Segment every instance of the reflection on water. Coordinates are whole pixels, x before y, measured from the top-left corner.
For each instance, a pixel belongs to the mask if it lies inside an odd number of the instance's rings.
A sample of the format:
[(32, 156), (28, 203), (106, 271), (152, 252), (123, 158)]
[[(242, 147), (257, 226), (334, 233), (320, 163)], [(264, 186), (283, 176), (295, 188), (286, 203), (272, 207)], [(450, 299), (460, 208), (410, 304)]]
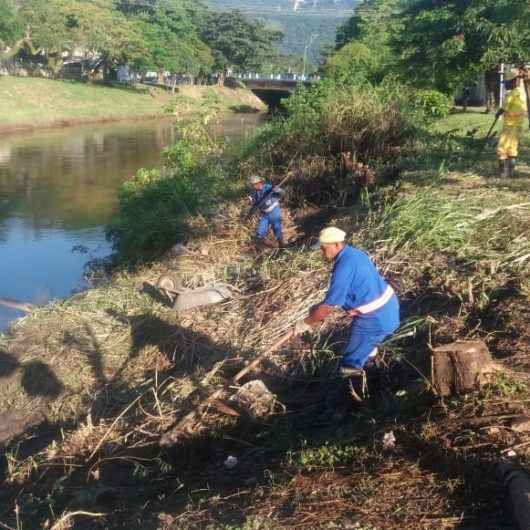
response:
[[(173, 123), (169, 120), (98, 125), (40, 131), (0, 137), (0, 297), (40, 304), (54, 298), (62, 298), (86, 286), (83, 280), (83, 269), (88, 260), (107, 256), (112, 251), (104, 235), (104, 227), (110, 220), (115, 210), (119, 185), (141, 167), (156, 167), (160, 165), (162, 149), (173, 142), (175, 135)], [(233, 116), (223, 124), (223, 132), (234, 136), (256, 124), (258, 116)], [(5, 330), (9, 322), (23, 314), (0, 306), (0, 331)]]

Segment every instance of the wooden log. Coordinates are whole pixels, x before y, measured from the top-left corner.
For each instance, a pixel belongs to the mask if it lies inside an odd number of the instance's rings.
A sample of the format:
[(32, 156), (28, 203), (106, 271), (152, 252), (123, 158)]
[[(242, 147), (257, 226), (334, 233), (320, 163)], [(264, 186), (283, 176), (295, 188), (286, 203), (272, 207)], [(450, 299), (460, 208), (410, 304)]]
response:
[(506, 497), (506, 506), (512, 514), (520, 530), (530, 530), (530, 476), (527, 470), (513, 463), (503, 463), (498, 466), (498, 471), (504, 485)]
[(493, 374), (501, 369), (494, 361), (485, 343), (481, 341), (458, 341), (453, 343), (434, 348), (431, 360), (432, 384), (437, 393), (442, 396), (467, 393), (481, 388), (484, 384), (491, 382)]

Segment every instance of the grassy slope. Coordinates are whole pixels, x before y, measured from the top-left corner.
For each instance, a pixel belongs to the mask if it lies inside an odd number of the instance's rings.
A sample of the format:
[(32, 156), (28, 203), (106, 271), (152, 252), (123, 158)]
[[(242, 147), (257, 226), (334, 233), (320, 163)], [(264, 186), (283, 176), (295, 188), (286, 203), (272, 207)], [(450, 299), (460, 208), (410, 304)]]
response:
[[(0, 410), (34, 411), (41, 403), (49, 420), (64, 430), (65, 440), (42, 451), (21, 439), (9, 449), (7, 475), (10, 496), (24, 489), (22, 519), (32, 528), (65, 512), (79, 510), (111, 513), (100, 525), (78, 518), (76, 528), (130, 528), (139, 524), (144, 529), (217, 528), (317, 528), (357, 522), (365, 529), (511, 528), (500, 512), (500, 486), (493, 473), (501, 450), (528, 440), (506, 429), (508, 417), (526, 409), (528, 390), (519, 380), (525, 376), (530, 358), (528, 273), (511, 263), (527, 251), (528, 208), (492, 211), (496, 208), (529, 202), (530, 167), (522, 165), (523, 178), (506, 181), (494, 177), (496, 167), (491, 147), (471, 169), (474, 152), (465, 149), (465, 138), (445, 150), (434, 151), (427, 141), (422, 157), (410, 156), (398, 198), (405, 204), (386, 222), (377, 208), (358, 215), (350, 209), (335, 214), (342, 225), (356, 228), (356, 241), (368, 249), (398, 287), (409, 334), (386, 346), (388, 358), (405, 357), (421, 369), (430, 343), (437, 344), (465, 338), (485, 339), (495, 355), (511, 372), (482, 394), (462, 400), (448, 400), (443, 408), (426, 393), (418, 373), (405, 363), (389, 364), (387, 384), (390, 391), (342, 421), (334, 420), (323, 404), (336, 382), (329, 378), (327, 362), (342, 339), (339, 328), (309, 348), (300, 342), (276, 357), (269, 383), (289, 412), (251, 423), (224, 418), (214, 433), (201, 439), (197, 434), (168, 460), (158, 458), (157, 435), (169, 427), (188, 394), (217, 362), (226, 357), (253, 357), (322, 295), (328, 273), (315, 254), (291, 252), (280, 258), (253, 259), (245, 250), (251, 227), (241, 228), (237, 204), (227, 209), (210, 235), (198, 219), (197, 231), (203, 234), (193, 257), (179, 262), (170, 258), (136, 274), (118, 276), (110, 288), (96, 289), (79, 298), (39, 310), (18, 323), (11, 338), (4, 341), (4, 364), (8, 369), (0, 383)], [(166, 268), (179, 268), (190, 288), (217, 279), (234, 281), (243, 294), (231, 303), (179, 316), (136, 290), (142, 280), (154, 280)], [(492, 117), (454, 115), (438, 125), (443, 131), (459, 127), (487, 129)], [(382, 448), (382, 435), (392, 430), (397, 438), (395, 450)], [(229, 472), (221, 464), (228, 455), (238, 456), (240, 465)], [(133, 406), (116, 424), (113, 419), (137, 398), (143, 406)], [(12, 508), (6, 508), (0, 519), (16, 526)], [(523, 462), (530, 460), (524, 446), (518, 453)], [(526, 142), (521, 159), (528, 159), (530, 147)], [(211, 410), (207, 419), (220, 420)]]
[[(171, 102), (173, 96), (164, 90), (152, 88), (139, 90), (107, 87), (35, 78), (24, 78), (0, 76), (0, 130), (23, 126), (35, 127), (92, 121), (133, 118), (163, 114), (165, 105)], [(215, 94), (225, 107), (245, 103), (259, 105), (256, 99), (244, 91), (231, 91), (209, 87), (183, 87), (182, 92), (192, 105), (197, 105), (203, 97), (210, 97)]]

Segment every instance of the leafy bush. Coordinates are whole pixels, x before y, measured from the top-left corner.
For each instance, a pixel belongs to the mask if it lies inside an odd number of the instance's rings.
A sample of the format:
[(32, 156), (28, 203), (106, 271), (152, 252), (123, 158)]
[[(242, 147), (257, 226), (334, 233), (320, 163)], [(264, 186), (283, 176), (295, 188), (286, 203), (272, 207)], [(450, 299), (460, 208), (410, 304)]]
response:
[(377, 82), (381, 82), (382, 72), (381, 57), (376, 50), (370, 48), (361, 42), (354, 41), (347, 44), (329, 57), (324, 67), (325, 74), (338, 81), (350, 84), (355, 80), (358, 82), (367, 82), (365, 81)]
[(340, 159), (340, 152), (349, 151), (354, 154), (359, 161), (372, 161), (388, 157), (393, 148), (404, 144), (414, 131), (413, 115), (404, 111), (408, 101), (395, 86), (384, 84), (377, 88), (368, 85), (352, 86), (343, 86), (328, 80), (308, 89), (303, 89), (286, 101), (287, 116), (278, 119), (259, 131), (256, 137), (249, 143), (245, 154), (248, 161), (254, 160), (256, 170), (268, 165), (285, 166), (294, 157), (302, 158), (319, 156), (329, 159)]
[(343, 163), (343, 159), (352, 160), (351, 168), (366, 164), (373, 175), (376, 171), (389, 180), (397, 178), (396, 161), (405, 146), (417, 136), (421, 117), (411, 106), (410, 89), (400, 84), (394, 78), (387, 78), (381, 85), (374, 87), (367, 83), (347, 85), (328, 79), (308, 89), (301, 89), (285, 103), (287, 115), (278, 118), (259, 131), (247, 145), (238, 163), (239, 170), (245, 173), (258, 172), (270, 176), (292, 170), (297, 174), (296, 192), (290, 195), (298, 203), (308, 200), (313, 203), (347, 205), (357, 198), (359, 186), (355, 186), (356, 178), (362, 178), (362, 174), (352, 178), (352, 170)]
[(150, 255), (163, 250), (190, 234), (186, 223), (189, 217), (208, 209), (221, 192), (219, 185), (222, 179), (222, 172), (215, 156), (219, 147), (211, 135), (208, 126), (213, 117), (203, 113), (192, 121), (180, 126), (180, 139), (172, 146), (165, 150), (165, 167), (161, 170), (151, 170), (141, 169), (136, 176), (122, 185), (119, 197), (119, 215), (118, 222), (110, 231), (119, 254), (124, 258), (137, 258), (141, 255)]
[(413, 108), (422, 113), (425, 118), (430, 119), (435, 119), (447, 117), (452, 107), (451, 99), (446, 95), (441, 92), (434, 90), (417, 90), (412, 92), (413, 98), (412, 102)]
[(215, 193), (217, 180), (216, 175), (204, 167), (200, 170), (187, 173), (174, 173), (157, 170), (140, 170), (134, 178), (123, 184), (119, 198), (119, 221), (116, 232), (117, 250), (123, 255), (131, 257), (146, 253), (150, 254), (167, 248), (176, 241), (187, 236), (186, 220), (191, 215), (197, 214), (203, 207), (207, 207), (211, 202)]

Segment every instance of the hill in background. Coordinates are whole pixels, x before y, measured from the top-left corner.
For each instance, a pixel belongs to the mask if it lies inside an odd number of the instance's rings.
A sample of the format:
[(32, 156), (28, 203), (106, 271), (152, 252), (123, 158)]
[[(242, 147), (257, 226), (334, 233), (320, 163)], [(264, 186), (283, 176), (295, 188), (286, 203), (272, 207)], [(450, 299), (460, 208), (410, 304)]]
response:
[(322, 47), (334, 44), (336, 28), (351, 16), (359, 0), (207, 0), (207, 4), (212, 8), (218, 10), (238, 10), (250, 17), (264, 20), (270, 25), (282, 31), (286, 35), (280, 47), (282, 51), (287, 54), (303, 55), (306, 47), (309, 61), (314, 64), (318, 64)]

